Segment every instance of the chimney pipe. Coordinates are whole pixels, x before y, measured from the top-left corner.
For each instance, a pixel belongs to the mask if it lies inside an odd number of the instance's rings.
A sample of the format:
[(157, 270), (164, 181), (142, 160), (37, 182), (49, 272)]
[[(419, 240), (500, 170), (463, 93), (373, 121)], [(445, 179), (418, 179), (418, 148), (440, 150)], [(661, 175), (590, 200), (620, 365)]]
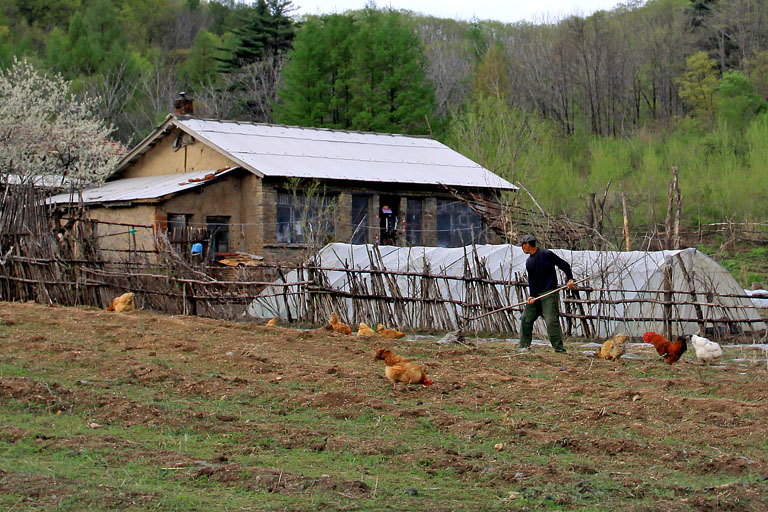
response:
[(190, 116), (194, 114), (194, 109), (193, 100), (187, 98), (185, 92), (180, 92), (178, 98), (174, 102), (174, 115)]

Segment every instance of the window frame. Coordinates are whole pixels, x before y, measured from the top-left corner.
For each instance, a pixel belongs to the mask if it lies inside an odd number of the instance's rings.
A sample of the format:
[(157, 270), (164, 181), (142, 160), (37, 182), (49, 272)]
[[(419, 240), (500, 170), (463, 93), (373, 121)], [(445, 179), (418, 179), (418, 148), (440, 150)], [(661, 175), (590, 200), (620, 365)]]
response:
[(275, 231), (275, 241), (279, 244), (292, 244), (307, 245), (312, 242), (311, 238), (313, 232), (317, 233), (318, 239), (325, 239), (335, 236), (336, 229), (334, 212), (338, 203), (336, 195), (311, 195), (299, 194), (286, 191), (278, 191), (275, 207), (276, 222)]
[[(487, 226), (483, 218), (464, 203), (455, 199), (437, 198), (436, 210), (437, 247), (460, 247), (475, 244), (487, 244)], [(444, 227), (447, 214), (448, 228)], [(475, 219), (461, 219), (465, 216)]]

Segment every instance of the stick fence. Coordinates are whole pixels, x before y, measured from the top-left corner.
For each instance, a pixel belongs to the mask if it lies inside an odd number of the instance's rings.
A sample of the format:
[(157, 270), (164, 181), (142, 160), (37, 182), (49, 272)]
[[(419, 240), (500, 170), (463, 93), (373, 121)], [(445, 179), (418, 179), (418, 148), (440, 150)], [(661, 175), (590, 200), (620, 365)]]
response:
[[(460, 275), (447, 275), (424, 259), (418, 269), (386, 269), (378, 246), (370, 246), (366, 269), (356, 268), (353, 262), (328, 267), (311, 260), (299, 265), (260, 264), (254, 267), (228, 267), (191, 261), (160, 233), (154, 251), (133, 250), (121, 261), (113, 261), (101, 251), (93, 223), (84, 219), (68, 220), (67, 237), (60, 236), (32, 190), (18, 190), (4, 195), (0, 223), (0, 299), (75, 306), (85, 305), (103, 308), (116, 296), (131, 290), (139, 307), (169, 313), (236, 319), (250, 318), (249, 313), (260, 313), (261, 318), (279, 315), (292, 322), (323, 325), (334, 311), (355, 330), (358, 323), (383, 324), (409, 330), (446, 330), (461, 329), (490, 332), (517, 333), (522, 306), (472, 320), (466, 320), (525, 301), (528, 295), (527, 281), (517, 272), (507, 280), (494, 279), (492, 269), (471, 248), (466, 250)], [(672, 289), (671, 279), (665, 279), (659, 290), (612, 288), (597, 278), (574, 292), (560, 293), (562, 330), (569, 336), (602, 337), (613, 335), (600, 325), (613, 321), (619, 333), (631, 323), (663, 322), (666, 336), (683, 331), (683, 324), (696, 323), (701, 333), (717, 337), (755, 331), (763, 319), (747, 318), (744, 313), (753, 307), (747, 294), (722, 294), (689, 276), (680, 260), (688, 284), (686, 289)], [(631, 314), (618, 309), (636, 305)], [(735, 304), (725, 299), (745, 299)]]

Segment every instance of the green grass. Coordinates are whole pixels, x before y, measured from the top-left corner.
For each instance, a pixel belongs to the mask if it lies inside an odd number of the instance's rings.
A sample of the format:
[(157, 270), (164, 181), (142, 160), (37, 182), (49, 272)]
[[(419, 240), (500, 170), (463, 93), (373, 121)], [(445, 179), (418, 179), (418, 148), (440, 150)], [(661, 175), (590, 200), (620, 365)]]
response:
[(730, 272), (743, 287), (749, 289), (753, 283), (757, 282), (764, 286), (768, 286), (768, 247), (751, 247), (741, 245), (735, 248), (720, 252), (717, 247), (702, 245), (698, 249), (711, 256)]

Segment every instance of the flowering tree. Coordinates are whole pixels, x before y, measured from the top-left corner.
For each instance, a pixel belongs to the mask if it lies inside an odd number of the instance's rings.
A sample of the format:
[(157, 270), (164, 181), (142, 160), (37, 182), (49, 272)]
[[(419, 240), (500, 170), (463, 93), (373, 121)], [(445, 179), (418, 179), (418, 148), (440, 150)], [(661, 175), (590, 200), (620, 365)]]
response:
[(58, 178), (66, 180), (75, 186), (100, 182), (109, 174), (124, 150), (109, 137), (113, 129), (95, 116), (97, 100), (92, 98), (77, 98), (70, 94), (71, 82), (66, 81), (61, 75), (43, 75), (26, 59), (21, 61), (15, 60), (10, 69), (0, 71), (0, 174), (18, 176), (23, 182), (39, 177)]

